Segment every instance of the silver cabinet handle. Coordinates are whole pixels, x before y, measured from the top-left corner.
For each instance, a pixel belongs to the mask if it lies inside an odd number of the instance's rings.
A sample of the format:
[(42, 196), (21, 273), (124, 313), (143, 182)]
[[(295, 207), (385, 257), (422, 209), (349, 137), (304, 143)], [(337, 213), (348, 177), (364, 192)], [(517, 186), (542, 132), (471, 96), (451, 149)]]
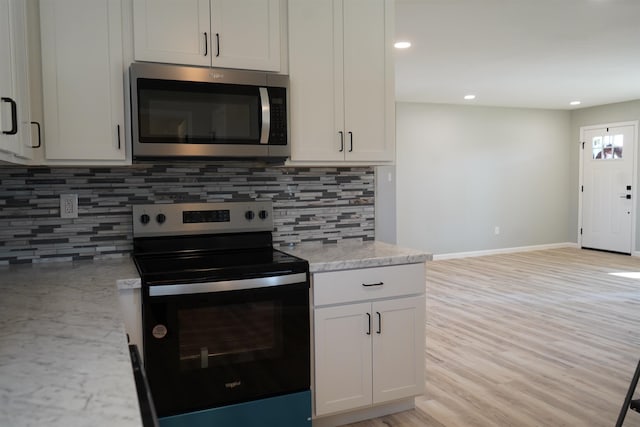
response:
[(378, 328), (376, 332), (377, 334), (381, 334), (381, 314), (380, 312), (376, 312), (376, 313), (378, 317)]
[(204, 37), (205, 45), (204, 56), (207, 56), (208, 54), (208, 36), (207, 32), (204, 32)]
[(219, 57), (220, 55), (220, 40), (219, 33), (216, 33), (216, 57)]
[(353, 150), (353, 132), (349, 131), (348, 133), (350, 138), (350, 145), (349, 152), (352, 152)]
[(340, 139), (340, 147), (339, 152), (343, 152), (344, 150), (344, 133), (343, 131), (339, 131)]

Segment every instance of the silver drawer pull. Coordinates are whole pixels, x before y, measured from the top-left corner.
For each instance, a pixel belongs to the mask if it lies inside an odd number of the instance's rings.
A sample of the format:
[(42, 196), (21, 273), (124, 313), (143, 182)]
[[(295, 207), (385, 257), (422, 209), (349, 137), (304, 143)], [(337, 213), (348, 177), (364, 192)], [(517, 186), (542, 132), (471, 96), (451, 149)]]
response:
[(383, 282), (379, 282), (377, 283), (373, 283), (369, 284), (363, 283), (362, 286), (367, 287), (372, 287), (385, 285), (384, 284)]

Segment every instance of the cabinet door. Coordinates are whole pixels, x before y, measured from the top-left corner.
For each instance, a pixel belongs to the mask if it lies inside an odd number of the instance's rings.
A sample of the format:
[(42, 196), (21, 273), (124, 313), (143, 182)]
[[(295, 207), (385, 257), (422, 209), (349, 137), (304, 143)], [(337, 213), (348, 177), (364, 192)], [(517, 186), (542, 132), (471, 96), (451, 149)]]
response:
[(346, 160), (370, 161), (393, 160), (393, 141), (388, 140), (386, 131), (387, 117), (387, 82), (393, 83), (387, 75), (386, 62), (389, 41), (385, 35), (385, 29), (390, 23), (385, 21), (385, 0), (344, 0), (344, 89), (345, 129), (347, 136)]
[(19, 149), (19, 135), (17, 132), (17, 95), (15, 87), (16, 72), (14, 68), (15, 58), (15, 50), (14, 35), (12, 30), (15, 24), (13, 21), (11, 12), (13, 4), (13, 0), (0, 0), (0, 95), (2, 99), (0, 102), (0, 150), (12, 154), (16, 153)]
[(421, 394), (424, 389), (424, 377), (425, 317), (425, 295), (407, 298), (402, 298), (372, 303), (373, 327), (373, 404)]
[(289, 0), (289, 67), (291, 94), (291, 144), (293, 161), (323, 162), (348, 161), (371, 163), (393, 161), (395, 153), (393, 62), (390, 57), (390, 45), (392, 38), (393, 5), (391, 0)]
[(273, 71), (280, 71), (280, 0), (211, 0), (211, 30), (212, 52), (212, 66)]
[(321, 415), (371, 404), (372, 394), (372, 384), (371, 325), (369, 319), (371, 315), (371, 303), (361, 303), (342, 306), (323, 308), (314, 310), (315, 322), (315, 392), (316, 414)]
[[(23, 158), (31, 158), (31, 143), (29, 102), (26, 27), (26, 5), (24, 0), (0, 0), (0, 95), (2, 99), (0, 103), (0, 151)], [(16, 160), (10, 157), (2, 159)]]
[(207, 66), (211, 64), (212, 47), (210, 33), (210, 9), (209, 0), (133, 0), (134, 56), (136, 60), (180, 64), (187, 64)]
[(120, 0), (41, 0), (40, 7), (42, 53), (45, 152), (47, 160), (124, 160), (126, 156), (124, 133), (124, 104), (122, 34), (122, 12)]
[[(289, 25), (289, 56), (291, 140), (292, 161), (344, 161), (344, 115), (342, 93), (342, 2), (337, 0), (290, 0), (288, 5)], [(334, 26), (334, 20), (339, 24)]]

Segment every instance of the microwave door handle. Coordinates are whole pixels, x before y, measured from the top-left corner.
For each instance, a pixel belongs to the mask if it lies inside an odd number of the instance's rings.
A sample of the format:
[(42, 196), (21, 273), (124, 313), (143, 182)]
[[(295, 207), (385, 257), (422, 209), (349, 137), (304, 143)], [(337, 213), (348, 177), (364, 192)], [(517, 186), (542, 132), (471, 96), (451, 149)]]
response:
[(269, 135), (270, 131), (270, 108), (268, 92), (267, 88), (261, 87), (260, 86), (259, 91), (261, 103), (262, 119), (262, 125), (259, 144), (268, 144)]

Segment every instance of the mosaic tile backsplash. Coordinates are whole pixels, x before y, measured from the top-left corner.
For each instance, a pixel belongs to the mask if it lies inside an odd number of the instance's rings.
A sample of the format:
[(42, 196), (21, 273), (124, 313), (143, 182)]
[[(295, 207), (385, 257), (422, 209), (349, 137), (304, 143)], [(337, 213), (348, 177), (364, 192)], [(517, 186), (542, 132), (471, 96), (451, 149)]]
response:
[[(131, 205), (136, 204), (156, 203), (272, 200), (274, 207), (274, 244), (282, 246), (304, 242), (333, 243), (345, 239), (374, 240), (374, 168), (287, 168), (244, 163), (204, 164), (185, 163), (181, 164), (137, 164), (132, 166), (107, 168), (89, 167), (30, 168), (0, 165), (0, 265), (128, 256), (132, 249), (132, 228)], [(60, 194), (78, 194), (79, 216), (73, 219), (60, 218)]]

